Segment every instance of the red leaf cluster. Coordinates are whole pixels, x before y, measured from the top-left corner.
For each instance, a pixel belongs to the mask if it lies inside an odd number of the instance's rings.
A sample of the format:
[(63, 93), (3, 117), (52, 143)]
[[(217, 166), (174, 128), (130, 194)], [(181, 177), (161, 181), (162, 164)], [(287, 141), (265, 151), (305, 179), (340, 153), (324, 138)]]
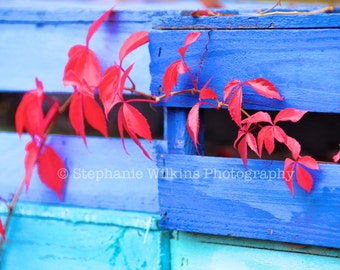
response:
[[(293, 196), (294, 195), (293, 178), (294, 172), (296, 172), (297, 184), (308, 192), (311, 191), (313, 183), (313, 178), (307, 170), (319, 170), (319, 167), (316, 161), (310, 156), (300, 156), (301, 147), (299, 143), (293, 138), (287, 135), (277, 124), (278, 122), (287, 121), (296, 122), (300, 120), (307, 111), (303, 110), (299, 110), (292, 108), (287, 108), (280, 111), (272, 122), (272, 120), (268, 113), (260, 111), (248, 117), (241, 122), (242, 125), (237, 139), (234, 145), (238, 144), (237, 148), (241, 156), (245, 166), (247, 161), (247, 144), (260, 158), (262, 155), (263, 145), (269, 154), (273, 153), (275, 146), (275, 140), (286, 145), (291, 152), (293, 159), (287, 158), (285, 159), (284, 166), (283, 178), (286, 182)], [(270, 125), (262, 126), (257, 136), (257, 144), (254, 136), (250, 132), (250, 127), (253, 125), (257, 125), (260, 123), (266, 123)]]
[[(50, 126), (59, 116), (59, 105), (58, 101), (52, 102), (45, 95), (43, 89), (43, 84), (36, 78), (36, 89), (27, 92), (23, 97), (16, 112), (16, 128), (20, 137), (25, 129), (31, 135), (31, 141), (26, 144), (26, 155), (24, 160), (26, 173), (24, 179), (27, 191), (28, 190), (33, 170), (36, 164), (38, 165), (38, 172), (42, 182), (55, 191), (60, 199), (62, 199), (62, 192), (64, 184), (64, 179), (61, 179), (58, 174), (58, 170), (65, 167), (63, 161), (55, 151), (49, 146), (45, 144), (47, 133)], [(42, 107), (44, 99), (50, 102), (51, 106), (45, 116)]]

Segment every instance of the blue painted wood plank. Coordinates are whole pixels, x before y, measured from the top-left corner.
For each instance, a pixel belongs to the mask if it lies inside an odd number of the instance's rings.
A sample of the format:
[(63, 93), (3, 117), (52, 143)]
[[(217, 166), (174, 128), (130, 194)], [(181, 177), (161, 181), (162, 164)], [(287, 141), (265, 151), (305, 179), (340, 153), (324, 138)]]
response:
[[(36, 171), (34, 173), (28, 193), (23, 192), (19, 200), (32, 202), (53, 203), (69, 205), (137, 211), (159, 213), (156, 162), (148, 160), (131, 140), (126, 139), (126, 145), (131, 155), (126, 154), (122, 147), (120, 139), (108, 139), (92, 137), (88, 137), (88, 150), (79, 137), (54, 135), (49, 138), (48, 144), (52, 145), (64, 160), (68, 171), (68, 175), (63, 202), (59, 202), (58, 197), (40, 181)], [(0, 137), (0, 150), (2, 154), (0, 158), (0, 196), (6, 199), (11, 198), (24, 176), (24, 162), (26, 136), (22, 142), (16, 134), (1, 132)], [(163, 147), (164, 143), (157, 141), (152, 144), (142, 141), (144, 146), (155, 161), (158, 153), (164, 153)]]
[(340, 269), (340, 258), (320, 256), (283, 251), (270, 250), (271, 247), (269, 242), (267, 247), (260, 248), (255, 248), (233, 245), (228, 244), (228, 241), (222, 244), (217, 242), (207, 236), (197, 235), (179, 232), (174, 234), (171, 240), (171, 261), (172, 269), (191, 269), (195, 270), (216, 269), (247, 269), (251, 270), (278, 269), (293, 269), (297, 270), (304, 269), (329, 269), (336, 270)]
[(327, 13), (299, 16), (285, 15), (275, 16), (277, 15), (269, 16), (259, 16), (255, 13), (250, 15), (244, 14), (240, 14), (236, 11), (222, 11), (221, 14), (229, 14), (229, 16), (196, 17), (191, 17), (189, 11), (187, 16), (184, 15), (180, 16), (162, 16), (156, 17), (153, 21), (154, 28), (161, 30), (198, 30), (200, 29), (205, 30), (209, 29), (218, 30), (267, 29), (267, 30), (280, 29), (306, 29), (339, 28), (340, 13)]
[[(169, 237), (167, 232), (160, 231), (157, 226), (158, 215), (145, 214), (135, 212), (104, 210), (35, 204), (19, 203), (16, 208), (9, 229), (8, 240), (0, 257), (2, 270), (26, 269), (87, 269), (169, 269), (169, 262), (167, 250), (169, 243)], [(4, 207), (0, 210), (3, 214)]]
[(158, 161), (160, 170), (159, 187), (159, 195), (160, 207), (164, 216), (162, 223), (163, 228), (185, 231), (259, 239), (340, 248), (340, 185), (338, 180), (339, 174), (339, 165), (333, 164), (320, 164), (321, 170), (314, 174), (315, 181), (312, 193), (308, 194), (299, 187), (295, 187), (296, 193), (294, 199), (291, 195), (286, 184), (282, 179), (283, 162), (275, 161), (249, 160), (246, 171), (240, 159), (227, 159), (223, 158), (177, 155), (166, 155)]
[[(233, 31), (223, 30), (210, 32), (210, 39), (204, 61), (202, 73), (199, 77), (199, 86), (202, 87), (212, 76), (213, 78), (209, 86), (217, 92), (221, 99), (224, 87), (233, 77), (242, 81), (260, 77), (264, 77), (273, 82), (285, 99), (283, 101), (269, 100), (258, 96), (254, 90), (244, 86), (244, 108), (249, 109), (258, 109), (277, 110), (288, 107), (321, 112), (340, 112), (340, 94), (338, 90), (340, 86), (340, 29), (310, 29), (306, 30), (241, 30)], [(185, 37), (190, 31), (184, 30), (166, 31), (151, 31), (150, 36), (151, 69), (152, 78), (151, 91), (157, 95), (163, 79), (163, 75), (168, 65), (175, 60), (180, 59), (180, 55), (177, 51), (184, 43)], [(203, 31), (202, 35), (197, 42), (189, 47), (185, 57), (193, 72), (198, 72), (198, 65), (208, 39), (207, 31)], [(190, 94), (174, 96), (170, 98), (166, 106), (191, 107), (197, 102), (198, 98)], [(187, 75), (180, 76), (178, 85), (174, 90), (189, 89), (193, 87)]]
[(185, 108), (167, 108), (167, 131), (168, 153), (174, 154), (178, 154), (197, 155), (198, 153), (202, 155), (204, 154), (204, 143), (203, 120), (203, 115), (200, 116), (200, 120), (199, 144), (197, 150), (189, 134), (186, 123), (188, 117), (189, 109)]

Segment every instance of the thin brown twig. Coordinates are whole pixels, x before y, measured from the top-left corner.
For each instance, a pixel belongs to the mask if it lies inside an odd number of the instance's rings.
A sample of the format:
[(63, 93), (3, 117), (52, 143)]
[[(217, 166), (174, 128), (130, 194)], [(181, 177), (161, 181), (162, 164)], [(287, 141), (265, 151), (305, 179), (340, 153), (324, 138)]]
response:
[(327, 7), (316, 10), (303, 12), (297, 11), (281, 11), (262, 13), (262, 12), (256, 15), (260, 16), (264, 16), (279, 15), (310, 15), (323, 13), (328, 12), (333, 12), (334, 10), (334, 6), (327, 6)]

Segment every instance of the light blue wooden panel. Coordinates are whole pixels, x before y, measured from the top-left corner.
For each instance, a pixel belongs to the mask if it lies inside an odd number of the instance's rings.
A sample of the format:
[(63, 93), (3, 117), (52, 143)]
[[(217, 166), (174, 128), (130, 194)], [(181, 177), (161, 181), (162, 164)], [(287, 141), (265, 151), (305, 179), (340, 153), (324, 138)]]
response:
[(319, 256), (314, 254), (303, 254), (306, 252), (321, 252), (322, 254), (323, 249), (311, 249), (307, 247), (295, 247), (276, 246), (276, 248), (281, 248), (281, 250), (270, 250), (274, 247), (269, 243), (260, 247), (249, 247), (253, 244), (251, 240), (246, 243), (250, 246), (238, 246), (238, 240), (231, 241), (225, 238), (221, 238), (177, 232), (176, 231), (171, 239), (171, 264), (173, 270), (180, 269), (204, 270), (209, 269), (220, 270), (229, 269), (252, 270), (266, 270), (277, 269), (281, 270), (288, 269), (296, 270), (307, 269), (314, 270), (325, 269), (336, 270), (340, 269), (340, 255), (339, 251), (332, 257)]
[[(168, 250), (168, 233), (160, 231), (157, 226), (159, 216), (150, 214), (83, 208), (76, 208), (64, 206), (53, 206), (49, 205), (20, 203), (15, 210), (8, 234), (8, 241), (5, 245), (3, 251), (0, 255), (0, 269), (5, 270), (20, 270), (25, 269), (30, 270), (63, 269), (169, 269)], [(1, 212), (4, 213), (5, 208), (1, 206)]]
[(339, 165), (333, 164), (320, 164), (320, 171), (313, 174), (315, 181), (311, 195), (304, 191), (296, 185), (294, 198), (282, 178), (283, 162), (277, 161), (249, 160), (245, 170), (240, 159), (178, 155), (166, 155), (159, 160), (160, 174), (159, 182), (160, 206), (164, 217), (161, 223), (163, 228), (185, 231), (259, 239), (340, 248), (340, 185), (338, 180), (339, 174)]
[[(66, 185), (63, 204), (69, 205), (137, 211), (141, 211), (159, 213), (156, 165), (157, 152), (163, 153), (163, 142), (157, 141), (152, 144), (146, 141), (142, 142), (154, 161), (148, 160), (131, 140), (126, 139), (126, 145), (130, 155), (126, 154), (119, 139), (109, 139), (92, 137), (88, 138), (88, 149), (84, 146), (83, 142), (79, 137), (67, 136), (50, 136), (48, 144), (52, 145), (64, 160), (69, 173)], [(24, 176), (24, 161), (26, 137), (21, 141), (16, 133), (0, 133), (0, 188), (0, 196), (6, 199), (11, 198)], [(60, 203), (56, 195), (43, 184), (35, 171), (27, 194), (24, 190), (19, 200), (34, 202)]]
[[(287, 107), (292, 107), (321, 112), (340, 112), (340, 95), (339, 91), (340, 61), (340, 29), (331, 29), (322, 29), (258, 30), (220, 30), (210, 32), (210, 40), (208, 44), (208, 50), (205, 56), (202, 73), (198, 80), (201, 88), (212, 76), (213, 78), (209, 86), (215, 90), (221, 99), (225, 84), (233, 78), (243, 81), (259, 77), (264, 77), (273, 82), (285, 99), (283, 101), (269, 100), (259, 96), (256, 92), (248, 87), (244, 87), (244, 107), (248, 109), (260, 109), (277, 110)], [(163, 75), (168, 65), (175, 60), (181, 59), (177, 51), (184, 43), (185, 38), (190, 30), (160, 30), (150, 32), (150, 50), (152, 63), (150, 67), (152, 76), (151, 91), (158, 95), (159, 88), (162, 84)], [(207, 31), (203, 31), (202, 35), (197, 42), (189, 47), (185, 58), (194, 73), (198, 71), (198, 65), (208, 39)], [(186, 94), (169, 98), (168, 106), (190, 107), (199, 100), (191, 94)], [(191, 89), (192, 85), (188, 75), (179, 76), (179, 84), (173, 90)], [(274, 24), (277, 17), (272, 18)]]
[[(67, 54), (72, 45), (84, 44), (88, 28), (93, 21), (100, 17), (103, 13), (114, 5), (114, 1), (82, 1), (78, 0), (46, 2), (42, 0), (34, 1), (14, 0), (12, 1), (1, 1), (0, 6), (0, 87), (1, 91), (24, 91), (34, 88), (34, 78), (39, 77), (44, 83), (47, 92), (72, 92), (72, 87), (65, 88), (62, 83), (63, 72), (67, 59)], [(142, 30), (151, 30), (151, 23), (152, 17), (166, 14), (179, 15), (181, 12), (180, 8), (184, 9), (201, 7), (198, 1), (192, 1), (188, 3), (165, 3), (161, 5), (143, 0), (136, 3), (120, 3), (115, 6), (116, 11), (98, 31), (92, 40), (90, 46), (99, 56), (103, 69), (117, 61), (119, 49), (123, 42), (131, 33)], [(144, 46), (126, 58), (124, 62), (127, 67), (131, 63), (136, 63), (131, 75), (140, 91), (149, 92), (150, 82), (149, 64), (150, 60), (147, 46)]]

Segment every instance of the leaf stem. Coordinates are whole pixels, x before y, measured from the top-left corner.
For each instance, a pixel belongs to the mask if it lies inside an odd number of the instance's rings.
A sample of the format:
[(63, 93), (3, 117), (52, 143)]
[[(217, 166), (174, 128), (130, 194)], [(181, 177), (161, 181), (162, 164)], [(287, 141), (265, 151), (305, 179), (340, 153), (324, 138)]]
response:
[(261, 12), (258, 14), (256, 15), (260, 16), (264, 16), (279, 15), (310, 15), (322, 13), (328, 12), (332, 12), (334, 11), (334, 7), (332, 6), (327, 6), (327, 7), (316, 10), (304, 12), (296, 11), (285, 11), (267, 12), (269, 11), (273, 9), (274, 8), (269, 9), (266, 11)]

